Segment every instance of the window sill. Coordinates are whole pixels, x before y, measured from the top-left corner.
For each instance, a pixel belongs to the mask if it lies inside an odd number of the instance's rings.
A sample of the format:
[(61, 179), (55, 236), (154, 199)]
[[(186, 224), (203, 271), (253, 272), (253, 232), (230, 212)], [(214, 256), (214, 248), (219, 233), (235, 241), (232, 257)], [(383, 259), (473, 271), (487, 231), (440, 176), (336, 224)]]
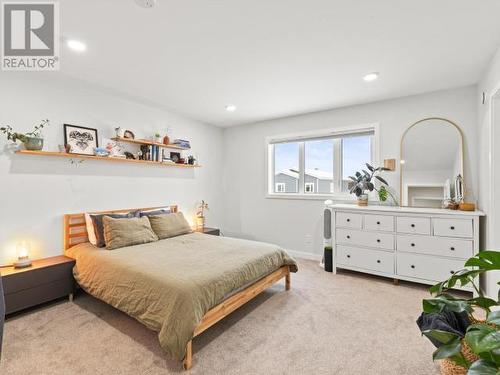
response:
[(320, 201), (329, 200), (345, 202), (351, 202), (356, 201), (355, 196), (350, 194), (309, 194), (287, 193), (267, 193), (266, 196), (267, 199), (278, 199), (301, 200), (322, 200)]

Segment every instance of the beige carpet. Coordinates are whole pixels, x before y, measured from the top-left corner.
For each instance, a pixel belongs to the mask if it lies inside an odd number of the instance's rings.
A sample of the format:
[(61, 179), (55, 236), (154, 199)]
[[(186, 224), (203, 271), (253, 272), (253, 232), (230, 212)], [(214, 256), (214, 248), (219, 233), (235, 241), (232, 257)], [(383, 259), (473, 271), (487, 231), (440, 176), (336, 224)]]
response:
[[(345, 272), (335, 275), (323, 272), (315, 262), (301, 260), (299, 273), (292, 275), (292, 291), (284, 292), (283, 282), (264, 293), (198, 337), (194, 341), (194, 364), (190, 374), (412, 374), (438, 374), (437, 365), (432, 362), (432, 346), (426, 339), (421, 337), (415, 324), (423, 297), (427, 296), (426, 287), (405, 283), (394, 287), (392, 280)], [(26, 374), (132, 374), (168, 374), (181, 372), (180, 364), (166, 358), (159, 347), (156, 335), (134, 320), (105, 304), (87, 295), (80, 295), (74, 303), (62, 302), (9, 319), (6, 325), (3, 356), (0, 371), (1, 375)]]

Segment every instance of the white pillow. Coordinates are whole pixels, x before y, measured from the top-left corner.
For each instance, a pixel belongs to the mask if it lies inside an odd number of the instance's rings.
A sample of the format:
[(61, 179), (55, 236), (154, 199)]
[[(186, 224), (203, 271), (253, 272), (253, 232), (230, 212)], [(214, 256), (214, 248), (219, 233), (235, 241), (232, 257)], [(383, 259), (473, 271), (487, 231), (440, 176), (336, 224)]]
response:
[(97, 245), (97, 239), (95, 233), (94, 227), (92, 219), (89, 214), (85, 213), (85, 217), (86, 227), (88, 235), (88, 239), (91, 244), (96, 245)]

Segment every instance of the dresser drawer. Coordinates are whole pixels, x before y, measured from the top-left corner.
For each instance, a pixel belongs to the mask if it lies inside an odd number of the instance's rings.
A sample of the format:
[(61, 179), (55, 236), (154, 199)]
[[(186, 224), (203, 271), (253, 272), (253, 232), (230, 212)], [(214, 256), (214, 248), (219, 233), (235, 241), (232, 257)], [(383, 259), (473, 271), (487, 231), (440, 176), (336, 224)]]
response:
[(394, 274), (394, 254), (390, 252), (359, 248), (348, 246), (337, 246), (337, 265), (342, 268), (342, 266), (360, 268), (385, 273), (390, 275)]
[(449, 259), (417, 254), (403, 253), (397, 253), (396, 275), (411, 277), (425, 280), (440, 281), (447, 279), (455, 272), (464, 268), (464, 260), (459, 260)]
[(402, 233), (420, 234), (427, 235), (431, 235), (431, 222), (430, 218), (415, 217), (397, 216), (397, 232)]
[(362, 217), (364, 217), (360, 214), (357, 214), (345, 212), (337, 212), (336, 215), (336, 226), (339, 227), (347, 228), (360, 229), (362, 228)]
[(433, 228), (435, 237), (436, 236), (461, 237), (462, 238), (473, 238), (473, 219), (451, 219), (433, 218)]
[(392, 250), (394, 249), (394, 234), (382, 233), (366, 232), (358, 230), (346, 229), (336, 229), (336, 243), (340, 244), (349, 245), (354, 245), (371, 247)]
[(385, 215), (364, 215), (364, 229), (369, 230), (394, 232), (394, 217)]
[(397, 250), (399, 251), (423, 254), (432, 255), (443, 256), (462, 259), (467, 259), (473, 256), (473, 241), (467, 240), (430, 236), (409, 235), (397, 235)]

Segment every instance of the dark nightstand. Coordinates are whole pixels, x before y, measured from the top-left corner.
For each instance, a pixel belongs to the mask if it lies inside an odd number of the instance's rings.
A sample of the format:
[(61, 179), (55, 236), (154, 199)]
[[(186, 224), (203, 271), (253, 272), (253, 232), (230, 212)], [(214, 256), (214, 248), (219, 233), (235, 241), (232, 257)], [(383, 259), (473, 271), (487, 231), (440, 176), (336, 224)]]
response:
[(5, 295), (6, 315), (15, 312), (65, 296), (68, 296), (72, 302), (75, 283), (73, 278), (72, 271), (75, 264), (75, 260), (64, 256), (57, 256), (33, 261), (32, 266), (18, 269), (11, 267), (0, 268)]
[(203, 228), (197, 229), (194, 231), (198, 232), (211, 235), (220, 236), (220, 229), (214, 228), (205, 227)]

